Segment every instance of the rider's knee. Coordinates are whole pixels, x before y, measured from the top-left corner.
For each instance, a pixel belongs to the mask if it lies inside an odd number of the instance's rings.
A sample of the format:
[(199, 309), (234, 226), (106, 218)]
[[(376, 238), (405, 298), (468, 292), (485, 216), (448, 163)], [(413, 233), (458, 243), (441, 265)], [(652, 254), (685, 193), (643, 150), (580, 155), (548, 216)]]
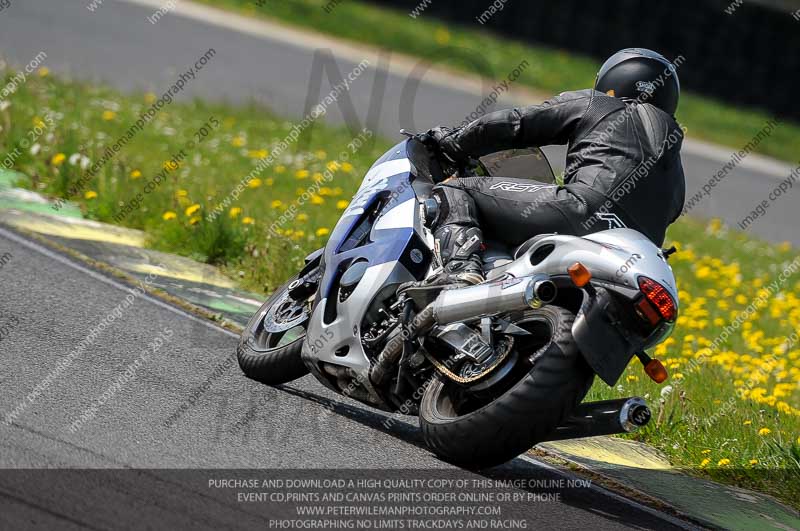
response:
[(425, 203), (425, 219), (430, 229), (435, 230), (441, 226), (454, 224), (470, 226), (477, 226), (477, 213), (474, 201), (468, 192), (459, 188), (438, 186), (432, 190), (432, 198)]

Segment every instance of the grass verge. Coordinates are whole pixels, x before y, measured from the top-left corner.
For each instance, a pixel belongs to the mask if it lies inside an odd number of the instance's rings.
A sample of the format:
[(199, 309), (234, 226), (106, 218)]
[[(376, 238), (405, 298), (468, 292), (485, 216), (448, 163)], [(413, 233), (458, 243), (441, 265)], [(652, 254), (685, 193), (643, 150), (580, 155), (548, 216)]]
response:
[[(308, 142), (302, 139), (283, 150), (272, 165), (267, 167), (217, 216), (208, 216), (265, 157), (276, 151), (295, 125), (260, 108), (217, 105), (200, 102), (168, 104), (89, 179), (88, 171), (156, 99), (154, 94), (123, 96), (107, 88), (57, 80), (49, 76), (32, 78), (15, 93), (0, 114), (0, 142), (14, 168), (30, 176), (33, 190), (79, 202), (88, 218), (145, 230), (152, 247), (221, 266), (249, 289), (269, 293), (297, 270), (307, 252), (325, 244), (326, 236), (363, 175), (384, 149), (368, 145), (352, 150), (352, 138), (346, 131), (315, 124), (304, 132), (311, 134)], [(284, 223), (279, 219), (286, 211), (294, 214)]]
[[(389, 144), (378, 139), (375, 146), (350, 151), (351, 134), (317, 124), (308, 147), (293, 143), (212, 222), (207, 216), (263, 158), (277, 147), (294, 126), (261, 108), (174, 102), (166, 107), (72, 196), (69, 192), (102, 156), (107, 145), (124, 133), (155, 98), (149, 94), (122, 95), (107, 88), (63, 81), (44, 75), (33, 77), (0, 107), (0, 144), (14, 168), (30, 176), (32, 189), (57, 197), (71, 196), (89, 218), (146, 230), (152, 247), (220, 265), (249, 288), (268, 293), (297, 270), (305, 254), (321, 246), (366, 170)], [(800, 264), (800, 258), (790, 245), (770, 245), (731, 231), (714, 221), (707, 225), (683, 219), (671, 227), (668, 237), (682, 249), (671, 259), (679, 282), (682, 313), (673, 337), (655, 350), (673, 374), (668, 388), (648, 381), (636, 361), (631, 364), (616, 389), (597, 383), (589, 396), (599, 398), (639, 395), (649, 398), (657, 418), (635, 437), (664, 451), (674, 463), (697, 474), (770, 493), (797, 507), (800, 493), (800, 347), (791, 337), (800, 326), (800, 273), (791, 274), (772, 288), (789, 263)], [(268, 228), (294, 205), (298, 215), (272, 233)], [(142, 192), (160, 174), (164, 176), (150, 193)], [(343, 149), (350, 154), (347, 164), (335, 159)], [(727, 327), (734, 327), (724, 340), (713, 344)], [(307, 202), (298, 205), (298, 198), (314, 189)]]
[[(516, 82), (549, 94), (591, 87), (600, 64), (592, 59), (558, 50), (507, 39), (488, 32), (443, 22), (425, 14), (413, 19), (406, 13), (354, 0), (338, 3), (329, 12), (324, 9), (329, 0), (292, 0), (265, 3), (252, 0), (197, 0), (218, 7), (227, 7), (252, 16), (264, 17), (315, 30), (353, 41), (366, 43), (398, 52), (431, 60), (444, 66), (493, 79), (503, 79), (525, 58), (532, 64)], [(737, 151), (750, 142), (772, 117), (768, 112), (752, 109), (743, 109), (684, 91), (677, 118), (688, 127), (688, 136), (727, 146)], [(768, 141), (759, 143), (754, 152), (797, 164), (798, 158), (795, 147), (800, 141), (800, 124), (785, 121), (772, 134)]]

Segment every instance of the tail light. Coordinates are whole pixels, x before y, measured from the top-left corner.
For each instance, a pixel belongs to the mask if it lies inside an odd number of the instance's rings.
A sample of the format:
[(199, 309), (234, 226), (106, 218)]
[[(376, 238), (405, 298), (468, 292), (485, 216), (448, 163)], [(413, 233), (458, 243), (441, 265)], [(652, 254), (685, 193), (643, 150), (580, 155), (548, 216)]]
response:
[(667, 321), (674, 321), (677, 314), (677, 309), (673, 299), (664, 286), (657, 282), (647, 277), (641, 276), (638, 281), (640, 289), (644, 295), (638, 306), (642, 311), (644, 315), (651, 323), (656, 324), (662, 318)]

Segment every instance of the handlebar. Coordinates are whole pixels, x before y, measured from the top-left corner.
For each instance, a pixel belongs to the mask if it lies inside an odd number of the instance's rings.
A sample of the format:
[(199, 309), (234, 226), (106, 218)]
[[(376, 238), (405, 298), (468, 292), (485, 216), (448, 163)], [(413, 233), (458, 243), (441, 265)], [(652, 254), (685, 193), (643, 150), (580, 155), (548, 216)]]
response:
[(413, 133), (401, 128), (400, 133), (408, 138), (416, 140), (424, 145), (438, 161), (443, 168), (453, 169), (453, 174), (457, 177), (463, 177), (478, 176), (476, 170), (482, 166), (479, 160), (468, 158), (466, 160), (454, 161), (444, 155), (438, 143), (427, 133)]

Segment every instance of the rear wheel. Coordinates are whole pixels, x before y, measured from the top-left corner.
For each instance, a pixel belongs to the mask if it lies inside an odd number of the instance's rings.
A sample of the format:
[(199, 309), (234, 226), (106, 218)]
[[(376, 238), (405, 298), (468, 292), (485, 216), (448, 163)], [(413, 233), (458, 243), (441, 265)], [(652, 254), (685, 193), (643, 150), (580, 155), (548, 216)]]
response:
[(508, 365), (495, 369), (495, 374), (502, 374), (502, 379), (488, 386), (483, 380), (474, 386), (460, 384), (441, 374), (437, 374), (425, 390), (420, 407), (421, 426), (424, 438), (431, 449), (446, 460), (465, 466), (481, 468), (496, 465), (512, 459), (546, 438), (569, 415), (585, 396), (592, 384), (593, 373), (579, 352), (571, 333), (574, 315), (566, 309), (552, 306), (527, 312), (514, 323), (532, 334), (518, 339), (508, 359)]
[(309, 305), (306, 300), (295, 301), (289, 293), (289, 287), (296, 277), (279, 287), (250, 320), (241, 337), (237, 349), (237, 358), (241, 369), (247, 377), (269, 385), (287, 383), (303, 376), (309, 372), (303, 363), (301, 357), (301, 351), (310, 315)]

